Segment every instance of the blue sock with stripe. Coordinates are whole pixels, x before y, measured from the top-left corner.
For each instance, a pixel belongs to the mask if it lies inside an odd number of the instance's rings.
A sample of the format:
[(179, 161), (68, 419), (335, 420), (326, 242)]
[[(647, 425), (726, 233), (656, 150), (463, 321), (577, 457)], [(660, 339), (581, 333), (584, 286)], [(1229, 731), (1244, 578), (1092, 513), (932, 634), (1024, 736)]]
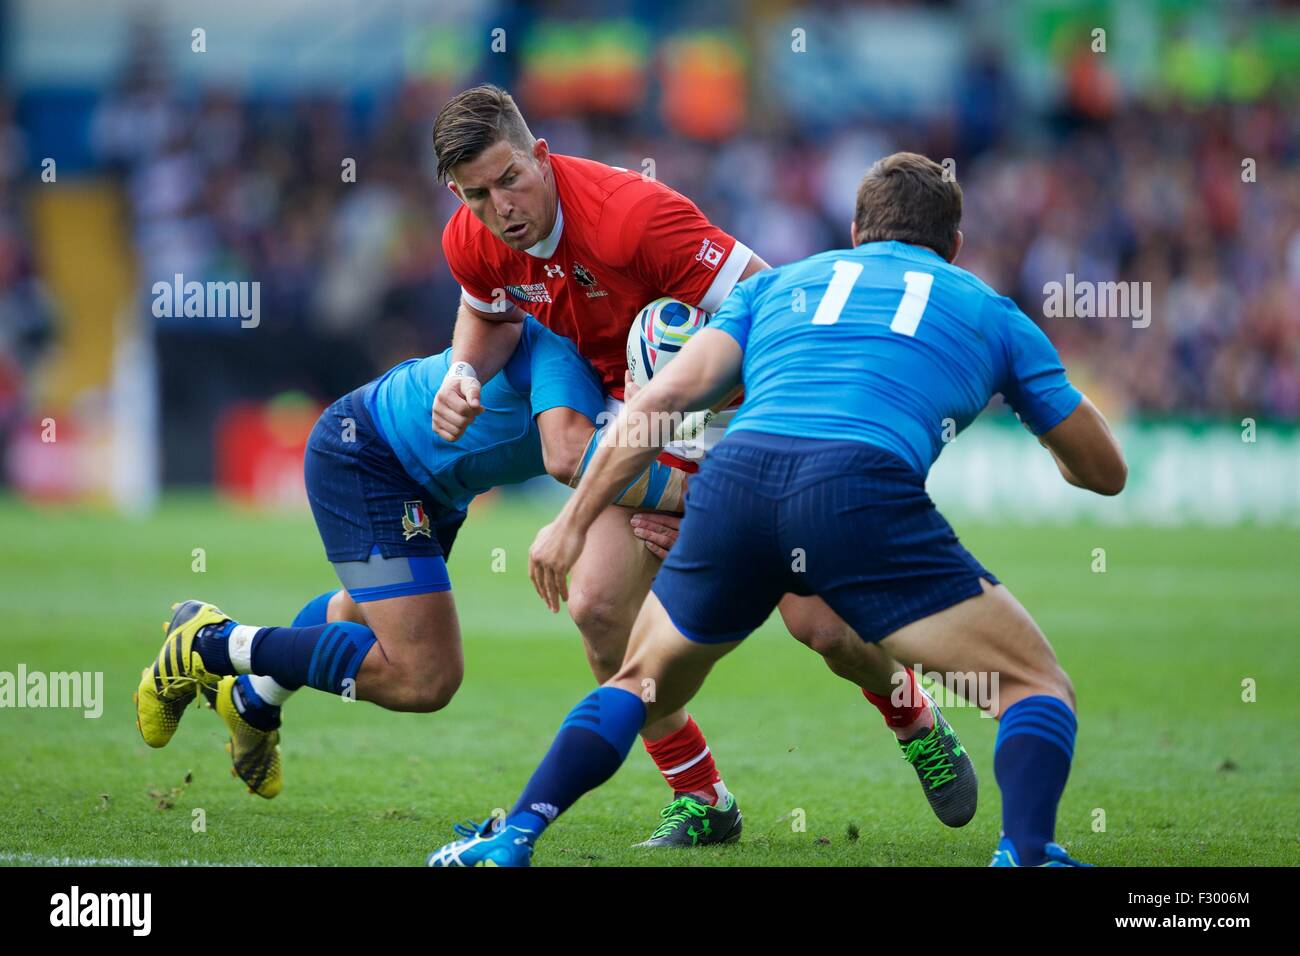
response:
[(236, 680), (232, 692), (232, 699), (238, 711), (247, 723), (256, 728), (267, 732), (277, 729), (281, 726), (281, 708), (266, 701), (259, 695), (249, 675), (241, 675)]
[(1035, 866), (1045, 861), (1045, 844), (1053, 841), (1057, 809), (1070, 769), (1077, 727), (1075, 715), (1065, 702), (1056, 697), (1037, 695), (1018, 701), (1001, 715), (995, 746), (994, 770), (1002, 795), (1003, 834), (1014, 844), (1020, 866)]
[(334, 622), (304, 627), (270, 627), (259, 629), (251, 644), (251, 672), (268, 676), (287, 689), (296, 689), (304, 685), (335, 694), (350, 690), (355, 698), (355, 678), (367, 653), (376, 642), (374, 631), (363, 625), (351, 622)]
[(303, 627), (315, 625), (321, 625), (327, 623), (327, 615), (328, 605), (333, 596), (339, 592), (335, 589), (324, 593), (312, 599), (300, 610), (291, 623), (292, 627)]
[(601, 687), (587, 695), (565, 718), (549, 750), (535, 771), (506, 820), (506, 825), (516, 825), (539, 834), (584, 794), (608, 780), (622, 764), (646, 719), (646, 707), (638, 695), (616, 687)]

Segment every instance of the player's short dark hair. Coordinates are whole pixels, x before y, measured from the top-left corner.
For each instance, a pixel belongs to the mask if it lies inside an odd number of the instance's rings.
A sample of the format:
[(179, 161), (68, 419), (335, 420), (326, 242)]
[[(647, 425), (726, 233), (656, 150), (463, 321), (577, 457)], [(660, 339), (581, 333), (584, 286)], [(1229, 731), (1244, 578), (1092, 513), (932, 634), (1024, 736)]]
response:
[(859, 243), (891, 240), (928, 247), (950, 261), (955, 254), (962, 209), (962, 191), (955, 179), (945, 175), (945, 168), (923, 155), (907, 152), (898, 152), (877, 161), (866, 173), (858, 188), (854, 221)]
[(451, 169), (460, 164), (475, 159), (488, 148), (504, 138), (521, 149), (530, 150), (535, 140), (515, 102), (508, 92), (492, 84), (485, 84), (465, 90), (454, 97), (439, 112), (433, 126), (433, 144), (437, 159), (437, 172), (443, 183), (449, 179)]

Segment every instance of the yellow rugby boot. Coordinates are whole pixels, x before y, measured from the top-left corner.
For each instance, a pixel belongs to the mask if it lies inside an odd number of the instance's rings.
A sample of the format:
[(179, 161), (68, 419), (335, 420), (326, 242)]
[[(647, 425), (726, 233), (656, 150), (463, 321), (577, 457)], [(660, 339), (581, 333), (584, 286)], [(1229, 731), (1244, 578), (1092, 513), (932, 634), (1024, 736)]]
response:
[(200, 685), (214, 686), (220, 677), (207, 671), (200, 656), (193, 649), (194, 637), (205, 626), (226, 622), (229, 618), (213, 605), (195, 600), (190, 600), (172, 605), (173, 616), (163, 626), (165, 641), (152, 666), (145, 669), (134, 697), (136, 709), (137, 726), (146, 744), (155, 748), (165, 746), (174, 734), (185, 709), (193, 700)]
[(230, 676), (220, 679), (212, 699), (212, 705), (229, 730), (230, 738), (226, 748), (232, 759), (232, 774), (242, 780), (251, 793), (267, 799), (275, 798), (283, 787), (282, 766), (279, 748), (279, 729), (263, 730), (250, 725), (240, 713), (234, 698), (237, 678)]
[(184, 711), (194, 698), (193, 692), (176, 700), (170, 700), (160, 696), (155, 672), (156, 662), (153, 666), (143, 669), (140, 683), (134, 695), (137, 727), (146, 743), (152, 748), (160, 748), (166, 745), (174, 735)]
[(208, 671), (194, 644), (199, 631), (210, 625), (219, 625), (232, 620), (214, 605), (196, 600), (190, 600), (172, 605), (173, 615), (168, 626), (168, 633), (155, 665), (155, 672), (161, 681), (158, 690), (160, 695), (169, 699), (176, 699), (186, 694), (192, 697), (200, 685), (215, 688), (222, 676)]

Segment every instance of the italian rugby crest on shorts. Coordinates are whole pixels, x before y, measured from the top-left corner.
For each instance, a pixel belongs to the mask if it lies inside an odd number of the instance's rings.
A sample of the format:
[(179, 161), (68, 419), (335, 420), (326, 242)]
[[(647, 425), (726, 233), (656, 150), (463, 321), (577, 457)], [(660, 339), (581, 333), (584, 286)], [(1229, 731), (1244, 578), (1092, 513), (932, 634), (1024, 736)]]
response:
[(429, 519), (423, 508), (422, 501), (416, 500), (404, 502), (404, 515), (402, 521), (405, 540), (409, 541), (415, 536), (421, 534), (427, 538), (431, 538), (431, 529)]

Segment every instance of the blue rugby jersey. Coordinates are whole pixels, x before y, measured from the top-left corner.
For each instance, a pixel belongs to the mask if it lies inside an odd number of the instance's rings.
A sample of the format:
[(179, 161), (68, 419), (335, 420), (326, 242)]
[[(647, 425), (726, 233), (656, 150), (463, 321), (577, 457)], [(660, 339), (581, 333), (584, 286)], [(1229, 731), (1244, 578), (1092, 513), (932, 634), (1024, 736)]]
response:
[(973, 421), (994, 394), (1001, 393), (1034, 435), (1048, 431), (1074, 411), (1083, 396), (1069, 382), (1056, 351), (1044, 333), (1008, 298), (999, 295), (973, 275), (923, 247), (888, 240), (834, 250), (754, 275), (737, 286), (708, 324), (735, 337), (742, 349), (745, 399), (728, 430), (864, 442), (894, 452), (924, 476), (950, 437)]
[(399, 364), (378, 379), (368, 395), (367, 410), (407, 473), (449, 507), (462, 511), (475, 496), (495, 486), (520, 482), (546, 473), (535, 416), (553, 407), (573, 408), (595, 422), (606, 406), (597, 374), (570, 341), (547, 329), (530, 316), (525, 320), (520, 342), (503, 370), (482, 386), (481, 399), (484, 409), (457, 442), (446, 442), (433, 431), (431, 417), (434, 397), (450, 366), (453, 350)]

